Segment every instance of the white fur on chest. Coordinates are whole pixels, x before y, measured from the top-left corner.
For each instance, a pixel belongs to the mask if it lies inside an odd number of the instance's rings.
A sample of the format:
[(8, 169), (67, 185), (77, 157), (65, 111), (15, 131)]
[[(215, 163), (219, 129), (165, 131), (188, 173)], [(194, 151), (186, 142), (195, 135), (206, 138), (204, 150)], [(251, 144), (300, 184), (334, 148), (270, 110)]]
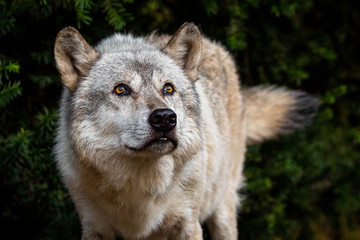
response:
[(97, 213), (104, 219), (111, 223), (113, 230), (124, 236), (136, 236), (140, 237), (145, 236), (158, 227), (162, 223), (168, 207), (169, 201), (166, 199), (173, 194), (176, 189), (173, 185), (174, 165), (174, 160), (169, 156), (165, 156), (158, 159), (123, 159), (112, 160), (111, 167), (108, 168), (98, 176), (98, 181), (94, 182), (94, 175), (91, 171), (87, 177), (87, 171), (82, 171), (79, 177), (81, 191), (85, 196), (98, 211)]

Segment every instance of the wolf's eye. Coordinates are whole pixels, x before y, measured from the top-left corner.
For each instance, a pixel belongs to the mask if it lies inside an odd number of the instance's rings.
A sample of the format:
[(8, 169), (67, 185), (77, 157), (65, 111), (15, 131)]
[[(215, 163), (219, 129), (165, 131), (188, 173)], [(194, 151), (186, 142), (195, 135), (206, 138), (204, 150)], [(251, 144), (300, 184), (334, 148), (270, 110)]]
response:
[(164, 85), (163, 92), (163, 94), (166, 95), (173, 95), (174, 91), (175, 91), (172, 85), (173, 84), (167, 83)]
[(130, 92), (126, 86), (122, 84), (120, 84), (116, 86), (114, 91), (115, 91), (116, 94), (120, 96), (122, 96), (130, 94)]

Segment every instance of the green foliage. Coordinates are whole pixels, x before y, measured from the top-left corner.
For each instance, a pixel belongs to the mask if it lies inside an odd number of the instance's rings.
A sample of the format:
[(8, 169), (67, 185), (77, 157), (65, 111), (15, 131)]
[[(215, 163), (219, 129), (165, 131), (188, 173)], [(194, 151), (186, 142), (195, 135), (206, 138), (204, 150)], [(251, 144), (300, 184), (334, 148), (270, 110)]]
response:
[(107, 13), (106, 19), (110, 25), (115, 29), (113, 30), (119, 30), (123, 29), (126, 25), (127, 22), (132, 20), (132, 16), (126, 10), (124, 6), (127, 3), (132, 3), (133, 1), (134, 0), (115, 1), (111, 0), (107, 0), (102, 2), (102, 6), (104, 9), (103, 11)]
[(88, 41), (92, 44), (115, 31), (130, 31), (136, 34), (147, 34), (156, 29), (162, 32), (171, 33), (185, 21), (194, 21), (206, 36), (221, 42), (231, 50), (238, 64), (243, 86), (262, 84), (277, 84), (305, 90), (320, 97), (323, 103), (313, 126), (305, 131), (268, 142), (260, 146), (252, 146), (248, 149), (245, 172), (247, 186), (241, 191), (244, 199), (239, 215), (239, 239), (340, 239), (349, 240), (360, 239), (360, 175), (360, 106), (359, 84), (360, 76), (360, 13), (352, 1), (278, 0), (229, 0), (173, 1), (151, 0), (147, 1), (117, 0), (96, 1), (92, 0), (18, 0), (14, 1), (0, 0), (0, 170), (2, 195), (0, 202), (4, 236), (11, 233), (11, 239), (80, 239), (79, 220), (68, 193), (64, 189), (54, 162), (52, 154), (61, 86), (53, 58), (53, 43), (58, 31), (68, 25), (77, 26)]
[[(360, 153), (355, 151), (352, 137), (349, 137), (346, 131), (325, 125), (326, 119), (318, 118), (318, 122), (306, 133), (298, 133), (292, 136), (284, 137), (277, 141), (271, 141), (259, 147), (251, 147), (248, 152), (245, 174), (249, 183), (244, 193), (248, 196), (244, 204), (241, 215), (243, 221), (239, 227), (244, 230), (240, 232), (241, 239), (323, 239), (319, 236), (326, 235), (326, 239), (337, 239), (339, 235), (343, 240), (348, 233), (356, 230), (356, 223), (360, 220), (352, 215), (360, 210), (359, 204), (360, 196), (358, 188), (360, 174), (358, 170), (359, 166)], [(266, 229), (266, 233), (260, 233), (247, 228), (248, 224)], [(346, 220), (347, 232), (342, 232), (341, 226), (336, 223)], [(355, 180), (349, 181), (350, 175)], [(344, 145), (339, 145), (338, 142), (344, 142)], [(310, 138), (313, 143), (309, 144)]]
[(21, 94), (20, 82), (14, 82), (16, 83), (5, 85), (0, 91), (0, 107), (4, 107), (7, 103), (11, 102), (13, 99)]
[[(64, 191), (58, 175), (55, 164), (52, 157), (52, 148), (56, 124), (57, 114), (55, 110), (48, 111), (46, 108), (43, 113), (38, 113), (35, 118), (34, 126), (30, 129), (20, 128), (18, 132), (12, 134), (7, 137), (0, 136), (0, 143), (1, 147), (0, 152), (1, 159), (0, 164), (0, 172), (2, 184), (2, 188), (7, 194), (1, 198), (2, 208), (2, 219), (6, 221), (5, 226), (11, 230), (15, 231), (14, 239), (39, 239), (41, 238), (68, 239), (71, 234), (69, 222), (76, 226), (76, 215), (70, 203), (68, 194)], [(17, 232), (15, 226), (19, 224), (24, 226), (26, 231), (32, 232), (32, 235), (28, 236), (23, 231)], [(59, 235), (60, 229), (65, 232)], [(33, 225), (30, 223), (37, 223)]]
[[(20, 67), (18, 63), (10, 61), (5, 61), (0, 59), (0, 108), (4, 107), (7, 104), (13, 100), (13, 99), (21, 94), (21, 91), (20, 82), (17, 81), (13, 82), (10, 81), (10, 74), (15, 73), (19, 73), (20, 69)], [(5, 82), (9, 82), (6, 85)]]
[(81, 24), (89, 25), (93, 22), (93, 18), (91, 17), (92, 11), (98, 11), (100, 6), (102, 8), (102, 12), (106, 14), (105, 19), (109, 25), (113, 27), (113, 29), (117, 31), (121, 30), (125, 27), (127, 22), (132, 20), (131, 14), (126, 11), (125, 5), (133, 2), (133, 0), (109, 0), (99, 1), (99, 3), (95, 3), (91, 0), (75, 0), (75, 8), (77, 20), (77, 24), (78, 28), (81, 28)]

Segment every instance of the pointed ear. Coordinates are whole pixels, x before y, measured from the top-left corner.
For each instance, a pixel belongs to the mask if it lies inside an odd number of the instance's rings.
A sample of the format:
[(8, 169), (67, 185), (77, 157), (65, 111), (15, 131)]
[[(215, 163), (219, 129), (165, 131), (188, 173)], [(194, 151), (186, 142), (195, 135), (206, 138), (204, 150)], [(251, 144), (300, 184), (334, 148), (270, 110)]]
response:
[(66, 27), (58, 33), (55, 44), (54, 51), (55, 58), (57, 67), (59, 72), (61, 76), (62, 82), (70, 91), (74, 91), (78, 84), (80, 77), (85, 76), (89, 71), (98, 54), (86, 41), (82, 36), (75, 28), (71, 27)]
[(170, 40), (164, 48), (164, 52), (174, 59), (185, 71), (185, 72), (190, 79), (194, 81), (197, 79), (197, 75), (198, 67), (200, 62), (202, 47), (202, 37), (200, 32), (198, 28), (195, 24), (191, 23), (184, 23), (177, 31)]

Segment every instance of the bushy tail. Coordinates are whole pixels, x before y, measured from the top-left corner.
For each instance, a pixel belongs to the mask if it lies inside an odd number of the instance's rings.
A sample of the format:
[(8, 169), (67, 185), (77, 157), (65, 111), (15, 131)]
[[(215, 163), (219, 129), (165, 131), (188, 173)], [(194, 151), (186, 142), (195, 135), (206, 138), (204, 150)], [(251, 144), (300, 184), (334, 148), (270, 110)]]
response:
[(290, 133), (297, 129), (300, 129), (311, 124), (313, 116), (314, 116), (321, 102), (316, 98), (304, 92), (300, 91), (289, 90), (272, 86), (260, 86), (241, 90), (245, 100), (246, 111), (247, 135), (247, 145), (252, 144), (259, 143), (267, 139), (270, 139), (278, 135)]

